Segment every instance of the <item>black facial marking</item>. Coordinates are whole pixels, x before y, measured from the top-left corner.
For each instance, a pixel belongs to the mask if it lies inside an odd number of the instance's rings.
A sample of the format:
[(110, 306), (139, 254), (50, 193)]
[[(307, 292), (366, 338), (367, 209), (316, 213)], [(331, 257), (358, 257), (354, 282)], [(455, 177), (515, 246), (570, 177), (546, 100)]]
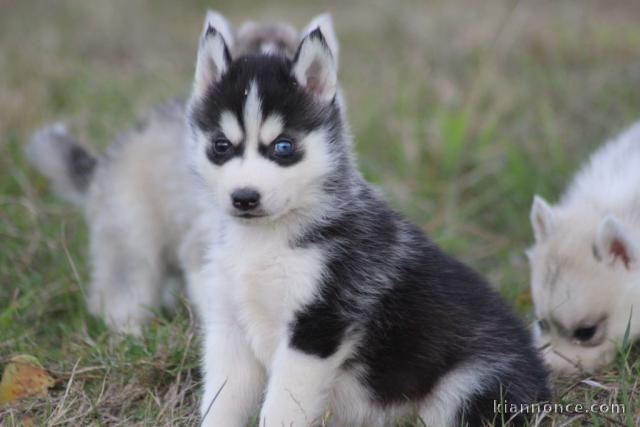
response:
[[(206, 152), (207, 157), (213, 164), (217, 165), (221, 165), (225, 163), (235, 157), (241, 157), (244, 152), (244, 144), (240, 144), (235, 147), (232, 143), (222, 136), (218, 136), (212, 138), (207, 145)], [(217, 148), (216, 144), (222, 141), (226, 141), (228, 144), (228, 149), (223, 152)]]
[(251, 54), (239, 58), (232, 63), (220, 82), (209, 89), (203, 98), (195, 104), (191, 116), (192, 121), (203, 133), (214, 134), (220, 131), (219, 126), (220, 115), (225, 111), (230, 111), (238, 120), (240, 125), (244, 130), (244, 107), (249, 88), (253, 82), (257, 83), (263, 118), (275, 113), (282, 117), (284, 129), (288, 132), (305, 134), (324, 126), (329, 129), (329, 142), (334, 142), (342, 128), (342, 121), (340, 111), (336, 101), (325, 105), (319, 102), (299, 85), (291, 73), (292, 62), (284, 56)]
[(339, 121), (339, 112), (335, 103), (324, 105), (316, 100), (313, 96), (305, 91), (291, 74), (292, 62), (282, 57), (267, 57), (271, 58), (278, 58), (279, 68), (278, 72), (262, 74), (257, 80), (263, 117), (267, 117), (274, 113), (280, 115), (283, 119), (283, 125), (286, 130), (305, 133), (316, 129), (325, 124), (333, 123), (337, 119)]

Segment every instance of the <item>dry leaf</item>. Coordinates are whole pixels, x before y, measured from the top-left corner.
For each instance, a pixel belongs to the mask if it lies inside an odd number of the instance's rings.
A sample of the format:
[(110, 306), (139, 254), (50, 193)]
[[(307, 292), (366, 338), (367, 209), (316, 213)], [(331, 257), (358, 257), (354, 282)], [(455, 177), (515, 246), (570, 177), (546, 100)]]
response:
[(0, 387), (0, 405), (8, 403), (24, 397), (37, 396), (46, 396), (48, 388), (54, 385), (54, 381), (51, 377), (35, 357), (28, 355), (19, 355), (13, 357), (5, 366)]

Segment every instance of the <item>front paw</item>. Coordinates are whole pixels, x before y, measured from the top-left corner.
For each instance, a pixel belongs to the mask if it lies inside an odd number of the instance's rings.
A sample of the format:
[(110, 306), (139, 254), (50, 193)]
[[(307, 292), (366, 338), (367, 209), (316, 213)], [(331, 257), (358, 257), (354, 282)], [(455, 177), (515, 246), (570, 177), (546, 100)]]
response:
[(135, 309), (122, 302), (116, 301), (107, 301), (100, 293), (92, 292), (87, 299), (87, 307), (89, 312), (94, 316), (103, 320), (110, 330), (120, 334), (138, 336), (142, 336), (142, 328), (145, 322), (145, 312), (141, 309)]
[[(215, 399), (204, 397), (201, 406), (202, 427), (241, 427), (252, 426), (255, 424), (249, 422), (249, 418), (246, 414), (239, 412), (235, 406), (221, 407), (220, 404), (225, 402), (215, 402)], [(234, 402), (226, 402), (230, 404)]]

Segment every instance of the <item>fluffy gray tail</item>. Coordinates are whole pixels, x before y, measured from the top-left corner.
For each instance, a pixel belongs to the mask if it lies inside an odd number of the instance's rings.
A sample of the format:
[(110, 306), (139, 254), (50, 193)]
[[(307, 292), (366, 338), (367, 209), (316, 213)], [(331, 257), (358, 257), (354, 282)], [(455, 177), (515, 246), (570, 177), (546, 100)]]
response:
[(44, 127), (34, 133), (29, 144), (24, 148), (29, 162), (51, 181), (56, 192), (64, 199), (79, 206), (83, 204), (85, 195), (97, 164), (97, 158), (86, 149), (79, 144), (62, 123), (55, 123)]

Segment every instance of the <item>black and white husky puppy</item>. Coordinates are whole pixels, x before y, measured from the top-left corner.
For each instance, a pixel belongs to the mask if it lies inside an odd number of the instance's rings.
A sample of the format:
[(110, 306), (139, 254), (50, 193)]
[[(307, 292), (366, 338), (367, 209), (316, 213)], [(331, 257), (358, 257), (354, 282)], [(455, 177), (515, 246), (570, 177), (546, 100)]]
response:
[(328, 14), (312, 21), (293, 58), (272, 54), (247, 55), (232, 61), (222, 32), (206, 21), (200, 42), (193, 93), (189, 105), (192, 160), (211, 199), (212, 221), (217, 221), (207, 264), (192, 289), (204, 329), (204, 396), (202, 400), (203, 423), (208, 426), (242, 427), (258, 412), (260, 426), (305, 426), (323, 423), (339, 426), (391, 426), (401, 417), (417, 413), (428, 426), (475, 425), (494, 420), (494, 402), (531, 403), (548, 398), (547, 375), (521, 322), (477, 273), (442, 252), (419, 228), (392, 210), (357, 170), (337, 80), (338, 46)]

